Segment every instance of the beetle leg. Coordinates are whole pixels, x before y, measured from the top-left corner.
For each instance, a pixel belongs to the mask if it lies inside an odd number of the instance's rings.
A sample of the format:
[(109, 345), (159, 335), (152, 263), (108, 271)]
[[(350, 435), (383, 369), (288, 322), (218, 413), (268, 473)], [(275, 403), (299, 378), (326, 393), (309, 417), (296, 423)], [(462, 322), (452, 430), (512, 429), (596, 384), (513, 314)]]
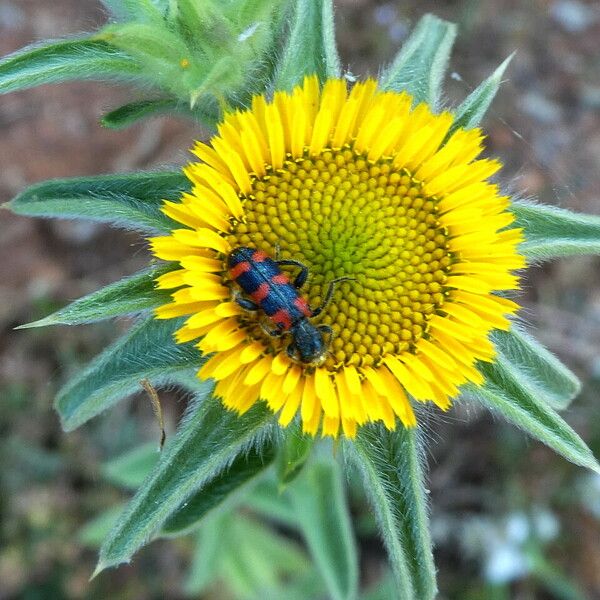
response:
[(295, 266), (301, 269), (296, 277), (293, 282), (293, 286), (297, 289), (301, 289), (305, 284), (309, 274), (309, 270), (307, 266), (300, 262), (295, 260), (289, 259), (284, 260), (280, 260), (276, 261), (279, 266)]
[(234, 297), (234, 301), (240, 305), (244, 309), (250, 311), (256, 311), (260, 309), (260, 306), (254, 302), (246, 298), (240, 296), (236, 294)]
[(286, 347), (286, 352), (289, 358), (295, 361), (298, 361), (297, 350), (295, 343), (293, 341)]
[(323, 301), (319, 307), (313, 310), (312, 318), (318, 316), (330, 303), (334, 293), (335, 289), (335, 284), (344, 281), (353, 280), (355, 279), (351, 277), (344, 276), (332, 280), (329, 284), (325, 297)]
[(282, 336), (284, 332), (282, 329), (278, 328), (272, 329), (272, 330), (267, 327), (264, 322), (259, 322), (260, 325), (264, 332), (271, 337), (278, 337)]
[(333, 337), (333, 332), (332, 328), (328, 325), (324, 324), (319, 324), (321, 325), (317, 325), (316, 329), (321, 332), (324, 336), (328, 336), (329, 340), (328, 338), (327, 344), (329, 344), (331, 341)]

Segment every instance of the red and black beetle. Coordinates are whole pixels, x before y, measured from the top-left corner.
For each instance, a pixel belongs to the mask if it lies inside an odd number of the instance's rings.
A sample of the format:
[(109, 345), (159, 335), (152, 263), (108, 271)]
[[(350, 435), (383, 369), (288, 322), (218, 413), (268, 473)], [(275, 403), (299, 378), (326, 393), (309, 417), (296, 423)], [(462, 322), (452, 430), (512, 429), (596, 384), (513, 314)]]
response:
[[(330, 302), (337, 282), (348, 279), (344, 277), (331, 281), (321, 306), (313, 310), (299, 292), (308, 278), (308, 268), (297, 260), (273, 260), (263, 251), (245, 247), (237, 247), (228, 255), (227, 264), (231, 277), (240, 287), (247, 297), (237, 297), (236, 300), (242, 308), (251, 311), (262, 310), (276, 326), (275, 330), (268, 331), (269, 335), (278, 336), (288, 333), (293, 337), (287, 348), (287, 354), (293, 359), (305, 364), (319, 365), (325, 360), (332, 332), (328, 325), (314, 325), (310, 320), (320, 314)], [(281, 270), (281, 266), (299, 266), (300, 271), (292, 283)], [(325, 341), (326, 336), (330, 339)]]

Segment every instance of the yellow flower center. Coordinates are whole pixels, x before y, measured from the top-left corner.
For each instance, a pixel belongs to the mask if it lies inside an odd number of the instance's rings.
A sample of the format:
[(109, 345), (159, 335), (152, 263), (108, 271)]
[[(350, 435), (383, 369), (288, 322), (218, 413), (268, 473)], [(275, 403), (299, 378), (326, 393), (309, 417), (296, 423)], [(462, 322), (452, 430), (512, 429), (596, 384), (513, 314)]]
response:
[[(302, 292), (313, 309), (320, 305), (331, 280), (341, 277), (352, 278), (337, 285), (332, 301), (317, 321), (331, 326), (333, 333), (329, 356), (325, 364), (330, 370), (351, 364), (358, 366), (378, 364), (384, 354), (410, 351), (418, 340), (426, 334), (428, 318), (442, 308), (444, 301), (444, 287), (453, 258), (448, 249), (447, 235), (437, 218), (437, 199), (424, 195), (421, 183), (413, 179), (407, 169), (395, 170), (389, 157), (371, 162), (348, 145), (339, 150), (325, 149), (320, 156), (285, 160), (283, 167), (254, 180), (251, 192), (243, 196), (245, 217), (243, 222), (236, 222), (228, 239), (232, 247), (247, 246), (259, 248), (274, 256), (277, 248), (281, 258), (297, 260), (309, 267), (310, 277)], [(283, 342), (268, 337), (259, 323), (260, 315), (245, 314), (241, 317), (251, 336), (279, 351)]]

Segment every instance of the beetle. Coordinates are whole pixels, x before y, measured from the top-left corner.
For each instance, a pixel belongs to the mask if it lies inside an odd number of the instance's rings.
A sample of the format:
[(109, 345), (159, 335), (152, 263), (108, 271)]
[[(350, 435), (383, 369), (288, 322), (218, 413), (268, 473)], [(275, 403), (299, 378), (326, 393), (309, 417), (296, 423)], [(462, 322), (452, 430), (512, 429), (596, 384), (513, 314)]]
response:
[[(292, 338), (287, 347), (287, 353), (290, 358), (305, 364), (320, 365), (326, 358), (328, 345), (331, 340), (332, 328), (325, 324), (315, 325), (310, 320), (320, 315), (330, 302), (337, 282), (350, 279), (344, 276), (331, 281), (322, 304), (313, 310), (300, 292), (308, 277), (308, 268), (297, 260), (274, 260), (261, 250), (245, 247), (237, 247), (228, 255), (227, 265), (231, 278), (236, 282), (247, 297), (236, 296), (235, 300), (244, 309), (250, 311), (262, 310), (277, 327), (273, 330), (267, 330), (268, 334), (275, 337), (289, 333)], [(292, 282), (281, 270), (280, 266), (296, 266), (301, 270)], [(326, 343), (325, 337), (330, 337)]]

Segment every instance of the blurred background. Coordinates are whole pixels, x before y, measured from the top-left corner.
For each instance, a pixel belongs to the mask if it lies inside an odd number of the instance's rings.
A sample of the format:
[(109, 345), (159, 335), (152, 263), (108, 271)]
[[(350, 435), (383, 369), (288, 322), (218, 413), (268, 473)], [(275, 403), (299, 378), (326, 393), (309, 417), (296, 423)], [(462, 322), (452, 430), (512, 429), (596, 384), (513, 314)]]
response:
[[(138, 555), (132, 565), (105, 573), (88, 584), (95, 562), (94, 536), (80, 530), (90, 519), (128, 496), (103, 471), (101, 464), (142, 442), (158, 442), (159, 433), (148, 400), (138, 396), (72, 433), (64, 434), (52, 409), (53, 396), (62, 382), (129, 324), (125, 320), (85, 327), (14, 331), (15, 326), (41, 317), (75, 299), (144, 266), (148, 255), (140, 237), (95, 225), (25, 219), (2, 212), (0, 222), (0, 598), (183, 598), (193, 541), (156, 542)], [(489, 151), (505, 161), (504, 180), (515, 194), (579, 211), (600, 214), (600, 3), (592, 0), (474, 0), (416, 1), (337, 0), (338, 36), (343, 63), (354, 76), (377, 75), (379, 65), (391, 58), (418, 18), (427, 11), (460, 24), (447, 85), (447, 105), (454, 105), (511, 53), (517, 51), (486, 124)], [(486, 413), (460, 406), (429, 423), (432, 515), (441, 598), (472, 599), (600, 599), (600, 478), (573, 466)], [(103, 130), (97, 122), (101, 114), (135, 97), (130, 90), (90, 82), (44, 87), (0, 97), (0, 202), (6, 201), (27, 186), (43, 179), (183, 165), (192, 140), (205, 134), (188, 122), (159, 117), (121, 132)], [(600, 457), (600, 258), (579, 258), (555, 262), (529, 270), (521, 314), (537, 336), (582, 378), (584, 391), (564, 416)], [(107, 17), (97, 0), (0, 0), (0, 54), (5, 55), (31, 42), (96, 29)], [(361, 499), (352, 497), (361, 550), (363, 582), (374, 582), (383, 570), (385, 556)], [(164, 394), (164, 406), (170, 433), (185, 405), (183, 399)]]

